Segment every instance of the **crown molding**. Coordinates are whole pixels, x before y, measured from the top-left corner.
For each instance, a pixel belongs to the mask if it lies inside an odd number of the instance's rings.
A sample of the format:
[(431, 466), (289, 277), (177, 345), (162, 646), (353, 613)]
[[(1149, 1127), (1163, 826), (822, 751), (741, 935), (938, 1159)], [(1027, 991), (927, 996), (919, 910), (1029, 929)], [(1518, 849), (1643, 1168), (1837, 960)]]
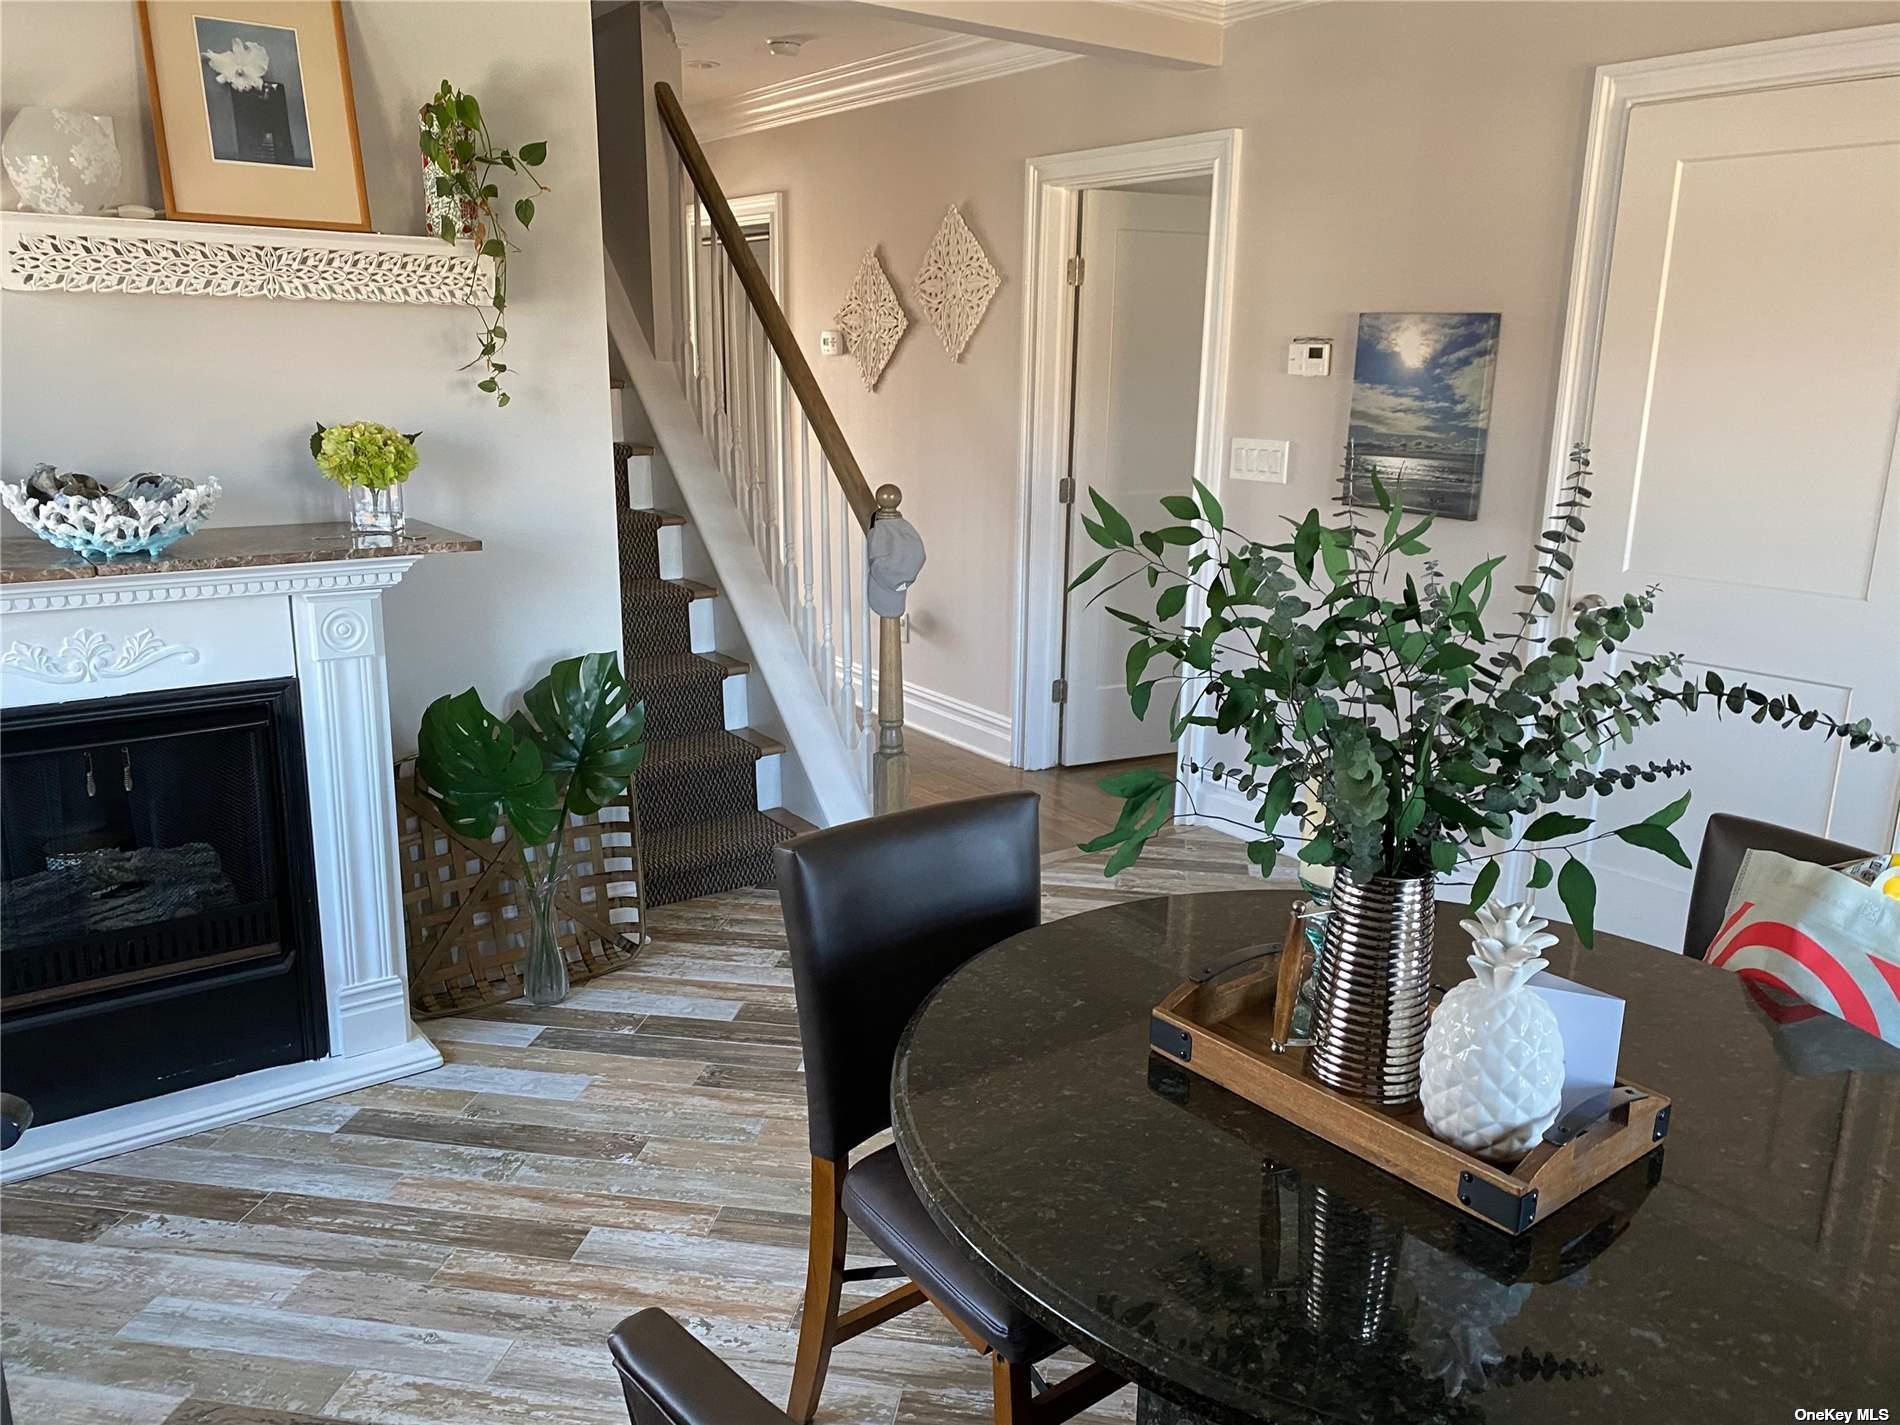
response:
[(1323, 0), (1120, 0), (1131, 7), (1216, 23), (1224, 28), (1260, 16), (1308, 7)]
[(976, 36), (954, 35), (697, 106), (688, 111), (701, 141), (709, 142), (1037, 69), (1080, 57), (1074, 54)]

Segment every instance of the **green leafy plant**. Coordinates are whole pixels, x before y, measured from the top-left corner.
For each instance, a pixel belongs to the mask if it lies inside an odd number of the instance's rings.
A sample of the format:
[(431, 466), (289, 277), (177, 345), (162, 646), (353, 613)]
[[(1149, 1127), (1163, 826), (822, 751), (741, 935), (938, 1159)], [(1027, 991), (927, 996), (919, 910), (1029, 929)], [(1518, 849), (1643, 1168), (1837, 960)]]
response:
[(554, 899), (563, 873), (564, 829), (569, 814), (591, 814), (623, 794), (644, 757), (645, 705), (633, 703), (614, 654), (602, 652), (561, 660), (522, 696), (523, 707), (504, 722), (486, 709), (475, 689), (437, 699), (425, 711), (418, 736), (417, 787), (437, 805), (451, 829), (464, 836), (485, 841), (504, 823), (522, 841), (532, 923), (531, 951), (560, 963)]
[(420, 460), (415, 446), (422, 433), (402, 434), (391, 427), (371, 422), (357, 422), (328, 428), (318, 422), (308, 445), (322, 475), (344, 487), (360, 486), (380, 490), (406, 481)]
[[(1440, 874), (1475, 865), (1471, 904), (1482, 904), (1497, 883), (1501, 856), (1531, 854), (1530, 886), (1555, 886), (1584, 944), (1593, 943), (1597, 884), (1577, 848), (1607, 836), (1690, 865), (1671, 827), (1688, 807), (1686, 795), (1631, 824), (1597, 830), (1592, 819), (1546, 808), (1560, 801), (1660, 782), (1690, 770), (1677, 760), (1606, 765), (1605, 754), (1671, 709), (1739, 716), (1840, 739), (1853, 748), (1897, 749), (1893, 738), (1801, 705), (1793, 695), (1684, 675), (1681, 655), (1624, 653), (1615, 672), (1599, 671), (1655, 609), (1655, 587), (1572, 615), (1573, 632), (1548, 638), (1541, 629), (1573, 564), (1590, 498), (1588, 451), (1575, 447), (1554, 520), (1535, 542), (1534, 582), (1515, 586), (1525, 603), (1495, 634), (1485, 621), (1502, 555), (1450, 580), (1427, 554), (1431, 516), (1408, 517), (1373, 474), (1377, 511), (1348, 505), (1333, 523), (1312, 509), (1280, 544), (1264, 545), (1228, 529), (1218, 499), (1205, 487), (1160, 501), (1174, 523), (1140, 533), (1097, 491), (1084, 529), (1107, 552), (1078, 574), (1072, 589), (1116, 572), (1095, 598), (1140, 579), (1155, 596), (1152, 614), (1109, 609), (1134, 635), (1126, 660), (1126, 685), (1136, 715), (1144, 716), (1158, 688), (1188, 683), (1171, 721), (1172, 736), (1199, 725), (1242, 740), (1240, 761), (1187, 765), (1256, 804), (1250, 858), (1265, 868), (1293, 840), (1302, 863), (1340, 867), (1359, 879)], [(1100, 783), (1124, 803), (1117, 825), (1082, 848), (1110, 852), (1107, 874), (1125, 869), (1174, 814), (1176, 777), (1142, 768)], [(1287, 816), (1300, 818), (1303, 836), (1277, 830)], [(1194, 594), (1197, 622), (1181, 624)]]
[[(501, 385), (510, 366), (501, 359), (509, 337), (504, 321), (508, 300), (509, 255), (520, 250), (501, 211), (504, 203), (497, 178), (503, 173), (526, 179), (538, 194), (550, 191), (533, 171), (546, 161), (547, 144), (540, 140), (512, 150), (499, 147), (490, 135), (478, 100), (443, 81), (435, 96), (420, 108), (419, 141), (428, 181), (442, 211), (435, 231), (447, 243), (467, 238), (493, 263), (487, 302), (473, 301), (482, 327), (478, 355), (466, 365), (484, 368), (477, 389), (494, 396), (499, 407), (508, 405), (511, 398)], [(514, 198), (511, 213), (524, 232), (531, 227), (537, 210), (533, 195)]]

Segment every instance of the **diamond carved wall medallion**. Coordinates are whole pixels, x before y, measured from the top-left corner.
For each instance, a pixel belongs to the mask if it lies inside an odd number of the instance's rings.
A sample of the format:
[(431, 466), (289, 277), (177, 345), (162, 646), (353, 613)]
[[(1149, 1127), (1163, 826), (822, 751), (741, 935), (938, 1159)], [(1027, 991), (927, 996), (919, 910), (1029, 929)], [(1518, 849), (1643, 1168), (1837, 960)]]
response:
[(952, 204), (927, 250), (913, 286), (914, 294), (953, 361), (958, 361), (1000, 286), (1001, 278), (956, 206)]
[(855, 359), (866, 391), (874, 390), (909, 322), (873, 247), (867, 250), (834, 320), (846, 337), (848, 353)]

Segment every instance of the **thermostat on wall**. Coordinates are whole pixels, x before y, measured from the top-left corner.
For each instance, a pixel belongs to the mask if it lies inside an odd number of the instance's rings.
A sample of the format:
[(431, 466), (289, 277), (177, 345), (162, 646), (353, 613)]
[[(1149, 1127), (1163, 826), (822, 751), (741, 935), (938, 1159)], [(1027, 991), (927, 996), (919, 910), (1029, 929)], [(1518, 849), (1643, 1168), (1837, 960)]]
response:
[(1331, 338), (1297, 338), (1289, 346), (1286, 371), (1288, 375), (1322, 377), (1330, 375), (1333, 342)]
[(831, 357), (845, 354), (845, 340), (842, 331), (830, 329), (822, 330), (819, 335), (819, 349), (822, 356)]

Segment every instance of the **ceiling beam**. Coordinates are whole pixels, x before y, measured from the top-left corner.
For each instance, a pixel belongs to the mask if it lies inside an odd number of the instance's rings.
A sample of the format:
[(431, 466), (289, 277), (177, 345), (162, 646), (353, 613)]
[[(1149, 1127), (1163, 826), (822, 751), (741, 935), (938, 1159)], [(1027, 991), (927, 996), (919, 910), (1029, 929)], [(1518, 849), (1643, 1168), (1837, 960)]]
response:
[(1222, 62), (1222, 26), (1218, 21), (1168, 9), (1093, 0), (857, 0), (863, 6), (941, 29), (985, 36), (1074, 53), (1138, 60), (1180, 68), (1216, 67)]

